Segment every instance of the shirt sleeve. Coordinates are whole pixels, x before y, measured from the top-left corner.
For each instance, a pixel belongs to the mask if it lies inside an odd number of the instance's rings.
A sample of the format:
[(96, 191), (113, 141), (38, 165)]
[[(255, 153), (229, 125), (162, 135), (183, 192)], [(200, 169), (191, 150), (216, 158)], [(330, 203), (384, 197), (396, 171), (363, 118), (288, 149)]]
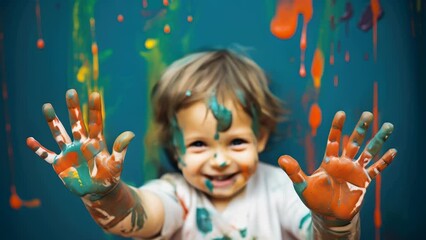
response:
[(184, 220), (184, 216), (185, 212), (178, 197), (176, 193), (176, 185), (181, 181), (181, 177), (174, 174), (166, 174), (159, 179), (150, 181), (140, 188), (143, 190), (149, 191), (155, 194), (160, 198), (163, 205), (164, 211), (164, 222), (160, 235), (156, 237), (152, 239), (169, 239), (182, 227)]

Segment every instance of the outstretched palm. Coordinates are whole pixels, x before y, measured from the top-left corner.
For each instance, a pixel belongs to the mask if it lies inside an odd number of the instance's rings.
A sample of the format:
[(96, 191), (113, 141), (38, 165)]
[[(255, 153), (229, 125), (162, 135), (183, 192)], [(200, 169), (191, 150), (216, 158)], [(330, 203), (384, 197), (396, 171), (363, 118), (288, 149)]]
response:
[(323, 160), (320, 166), (311, 176), (307, 176), (301, 169), (296, 160), (289, 156), (281, 156), (279, 160), (279, 164), (292, 180), (295, 188), (304, 203), (314, 212), (326, 216), (343, 220), (350, 220), (359, 212), (366, 190), (372, 179), (392, 162), (396, 154), (396, 149), (389, 149), (379, 160), (367, 168), (368, 163), (377, 155), (382, 146), (393, 130), (393, 125), (389, 123), (385, 123), (380, 130), (368, 144), (358, 158), (354, 159), (360, 148), (365, 137), (366, 132), (373, 119), (373, 115), (368, 112), (364, 112), (350, 137), (346, 146), (344, 147), (342, 155), (339, 157), (340, 142), (342, 130), (345, 119), (345, 113), (340, 111), (334, 117), (328, 139), (325, 155)]
[(71, 127), (74, 140), (72, 141), (55, 113), (53, 107), (49, 104), (43, 105), (43, 112), (50, 129), (55, 140), (61, 149), (61, 153), (57, 154), (45, 148), (37, 141), (31, 137), (27, 139), (27, 145), (38, 155), (52, 165), (55, 171), (66, 186), (70, 191), (80, 196), (88, 195), (94, 199), (101, 197), (117, 185), (119, 181), (124, 157), (129, 143), (135, 135), (131, 132), (123, 132), (115, 141), (112, 154), (108, 152), (103, 135), (101, 100), (100, 95), (96, 92), (91, 94), (89, 98), (89, 121), (88, 128), (89, 132), (87, 133), (80, 109), (80, 105), (77, 93), (74, 89), (69, 89), (66, 94), (66, 99)]

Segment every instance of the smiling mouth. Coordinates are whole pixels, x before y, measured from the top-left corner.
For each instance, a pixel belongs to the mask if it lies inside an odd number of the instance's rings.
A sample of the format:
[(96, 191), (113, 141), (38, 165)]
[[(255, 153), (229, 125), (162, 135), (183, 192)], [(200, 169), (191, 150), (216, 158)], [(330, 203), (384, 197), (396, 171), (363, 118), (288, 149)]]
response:
[(231, 173), (233, 174), (221, 175), (207, 175), (205, 174), (204, 176), (212, 181), (223, 181), (228, 180), (232, 178), (239, 173)]

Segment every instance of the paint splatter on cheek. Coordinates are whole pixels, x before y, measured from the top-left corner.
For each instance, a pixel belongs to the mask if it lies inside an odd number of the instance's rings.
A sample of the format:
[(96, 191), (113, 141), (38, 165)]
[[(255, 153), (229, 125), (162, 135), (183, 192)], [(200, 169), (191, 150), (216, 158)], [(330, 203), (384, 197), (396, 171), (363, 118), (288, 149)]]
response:
[(214, 186), (213, 185), (210, 179), (206, 179), (205, 182), (205, 184), (210, 193), (214, 192), (213, 191)]

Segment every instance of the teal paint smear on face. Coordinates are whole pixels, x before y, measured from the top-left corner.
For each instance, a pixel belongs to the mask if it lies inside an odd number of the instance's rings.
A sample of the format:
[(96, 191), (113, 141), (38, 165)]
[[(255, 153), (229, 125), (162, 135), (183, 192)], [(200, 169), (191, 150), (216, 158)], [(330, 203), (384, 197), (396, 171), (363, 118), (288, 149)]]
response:
[(218, 166), (222, 167), (225, 167), (227, 165), (225, 161), (223, 162)]
[[(185, 146), (183, 133), (180, 127), (179, 127), (175, 117), (174, 117), (171, 122), (172, 128), (172, 133), (173, 137), (172, 142), (173, 140), (173, 146), (179, 150), (180, 154), (184, 155), (186, 152), (186, 148)], [(180, 157), (178, 157), (178, 161), (184, 166), (186, 166), (186, 165), (182, 158)]]
[(214, 187), (212, 183), (209, 179), (206, 179), (205, 182), (205, 184), (211, 194), (213, 191), (213, 189)]
[(198, 230), (205, 234), (211, 232), (213, 227), (212, 228), (212, 223), (211, 221), (209, 212), (204, 208), (197, 208), (196, 211), (196, 221)]
[(209, 107), (211, 110), (214, 116), (217, 121), (217, 131), (220, 132), (227, 131), (225, 130), (229, 129), (232, 123), (232, 112), (222, 105), (218, 103), (216, 96), (212, 96), (209, 101)]
[(215, 141), (216, 140), (219, 140), (220, 136), (219, 137), (219, 132), (216, 132), (214, 136)]

